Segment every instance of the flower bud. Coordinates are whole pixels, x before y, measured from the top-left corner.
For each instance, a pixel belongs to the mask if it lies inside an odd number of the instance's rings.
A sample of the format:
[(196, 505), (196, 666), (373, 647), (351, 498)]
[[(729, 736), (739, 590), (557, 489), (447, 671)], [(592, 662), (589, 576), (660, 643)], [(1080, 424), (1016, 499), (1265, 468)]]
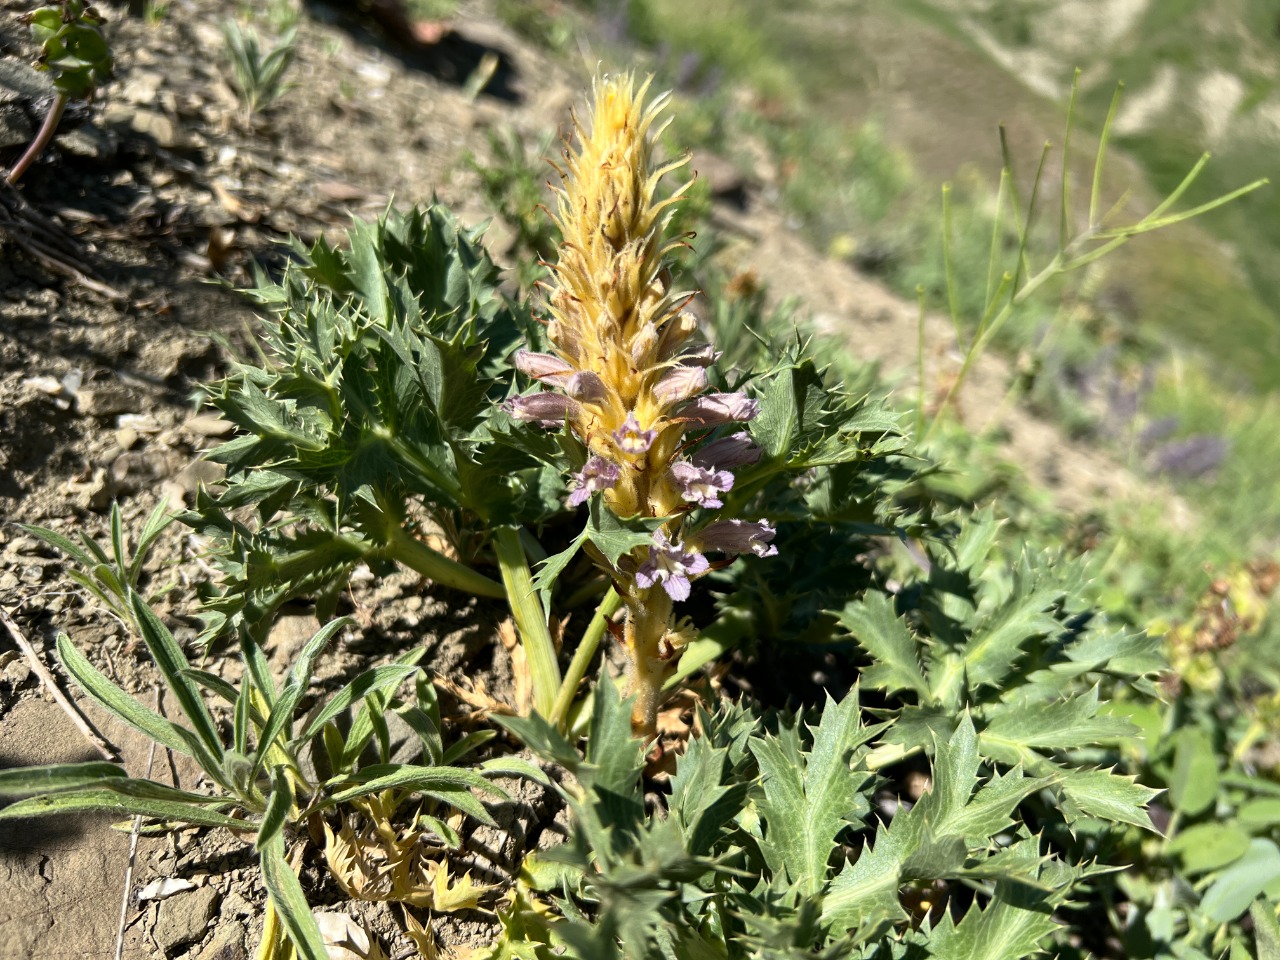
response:
[(706, 371), (703, 367), (689, 366), (677, 366), (667, 371), (654, 387), (653, 391), (654, 397), (663, 408), (669, 407), (696, 395), (705, 389), (709, 383)]
[(658, 358), (660, 362), (664, 362), (676, 356), (685, 342), (697, 329), (697, 320), (690, 312), (681, 312), (667, 321), (662, 327), (658, 349)]
[(599, 404), (605, 401), (610, 394), (607, 386), (598, 374), (590, 371), (581, 371), (573, 374), (569, 379), (565, 388), (567, 393), (575, 400), (593, 404)]
[(573, 368), (569, 363), (554, 355), (524, 350), (518, 350), (512, 359), (516, 368), (531, 378), (562, 388), (567, 384), (569, 377), (573, 372)]
[(645, 323), (641, 329), (631, 340), (629, 346), (629, 354), (633, 364), (638, 368), (644, 368), (652, 365), (655, 350), (659, 340), (659, 334), (657, 328), (651, 323)]
[(697, 397), (680, 411), (679, 415), (685, 422), (685, 429), (700, 429), (732, 422), (744, 422), (754, 419), (759, 410), (758, 402), (747, 397), (745, 393), (714, 393)]
[(720, 552), (728, 554), (743, 554), (749, 552), (761, 557), (777, 555), (777, 548), (771, 544), (776, 532), (767, 521), (751, 522), (737, 519), (714, 521), (687, 540), (696, 549), (709, 552)]
[(694, 465), (707, 469), (727, 469), (757, 463), (763, 451), (752, 442), (748, 433), (741, 431), (728, 436), (719, 438), (703, 445), (691, 456), (691, 461)]
[(575, 401), (561, 394), (552, 392), (541, 392), (512, 398), (504, 404), (504, 408), (509, 415), (518, 420), (535, 422), (546, 428), (557, 428), (567, 420), (576, 419), (580, 412), (580, 407)]

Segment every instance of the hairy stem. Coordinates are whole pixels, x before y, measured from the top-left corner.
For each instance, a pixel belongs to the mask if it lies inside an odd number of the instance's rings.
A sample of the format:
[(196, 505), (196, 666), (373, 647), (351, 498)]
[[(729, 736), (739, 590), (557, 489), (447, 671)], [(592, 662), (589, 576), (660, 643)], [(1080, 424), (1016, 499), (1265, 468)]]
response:
[(546, 617), (534, 588), (527, 558), (520, 540), (519, 529), (504, 525), (495, 531), (494, 544), (508, 601), (530, 671), (534, 710), (545, 717), (551, 714), (561, 683), (559, 667), (554, 646), (547, 625)]
[(10, 185), (15, 185), (50, 142), (62, 117), (68, 98), (67, 93), (59, 92), (50, 107), (35, 138), (7, 175), (7, 180)]
[(507, 593), (500, 584), (432, 549), (397, 525), (390, 525), (386, 555), (437, 583), (479, 596), (495, 598), (505, 597)]
[(670, 624), (673, 602), (661, 587), (644, 591), (641, 597), (628, 599), (628, 615), (625, 630), (625, 643), (630, 658), (627, 695), (636, 697), (632, 712), (632, 725), (634, 734), (647, 742), (656, 738), (656, 719), (664, 681), (672, 666), (672, 658), (663, 648), (663, 642)]
[(622, 601), (616, 590), (611, 587), (602, 599), (568, 667), (548, 720), (563, 732), (576, 691), (599, 647), (611, 617), (621, 607)]

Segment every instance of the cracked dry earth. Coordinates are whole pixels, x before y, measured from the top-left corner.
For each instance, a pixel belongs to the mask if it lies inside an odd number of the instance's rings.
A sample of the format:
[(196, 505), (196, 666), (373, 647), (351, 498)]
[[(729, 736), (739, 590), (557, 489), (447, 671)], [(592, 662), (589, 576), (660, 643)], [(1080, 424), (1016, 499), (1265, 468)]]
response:
[[(100, 279), (99, 290), (52, 271), (0, 236), (0, 602), (42, 662), (51, 664), (54, 638), (64, 631), (98, 666), (149, 705), (157, 704), (158, 679), (122, 626), (71, 587), (59, 556), (15, 524), (26, 523), (103, 538), (110, 504), (119, 501), (127, 529), (137, 529), (162, 497), (177, 506), (218, 475), (199, 453), (228, 435), (228, 425), (200, 411), (192, 396), (221, 372), (227, 359), (210, 332), (243, 350), (252, 338), (253, 313), (233, 289), (255, 266), (279, 263), (278, 242), (290, 235), (337, 238), (350, 219), (439, 196), (471, 224), (490, 218), (464, 157), (471, 150), (484, 160), (488, 132), (514, 128), (535, 144), (562, 125), (585, 80), (511, 34), (483, 4), (463, 3), (449, 44), (403, 51), (327, 6), (308, 3), (300, 28), (293, 89), (251, 130), (223, 74), (220, 0), (174, 0), (165, 18), (151, 25), (120, 4), (100, 2), (117, 57), (117, 73), (97, 103), (79, 113), (20, 185), (25, 201), (77, 240), (82, 274)], [(0, 959), (108, 957), (121, 937), (124, 958), (243, 959), (259, 942), (264, 894), (249, 846), (232, 838), (194, 830), (134, 841), (103, 816), (4, 823), (0, 828)], [(693, 163), (712, 188), (734, 185), (739, 203), (715, 208), (712, 219), (734, 269), (754, 269), (777, 297), (801, 296), (818, 324), (906, 387), (915, 361), (916, 308), (806, 247), (768, 202), (775, 175), (765, 160), (744, 165), (704, 156)], [(355, 583), (346, 602), (360, 624), (322, 662), (318, 684), (340, 684), (359, 668), (425, 641), (434, 674), (481, 677), (499, 699), (512, 693), (511, 661), (494, 637), (499, 614), (400, 575)], [(56, 704), (9, 630), (0, 630), (0, 767), (99, 759), (100, 753)], [(1071, 448), (1055, 429), (1015, 409), (1003, 413), (1010, 444), (1028, 452), (1022, 462), (1070, 464), (1057, 489), (1066, 505), (1127, 493), (1135, 481), (1096, 451)], [(477, 876), (498, 878), (516, 870), (526, 845), (551, 843), (563, 830), (564, 812), (543, 792), (512, 781), (516, 800), (500, 817), (503, 830), (474, 837)], [(148, 562), (148, 588), (181, 643), (194, 640), (193, 587), (209, 576), (199, 542), (174, 525)], [(198, 773), (82, 701), (79, 707), (132, 772), (193, 788)], [(394, 957), (411, 955), (400, 914), (380, 904), (348, 907)], [(437, 938), (447, 946), (479, 945), (493, 935), (493, 916), (475, 911), (434, 920)], [(970, 410), (997, 410), (1009, 371), (990, 357), (976, 373), (965, 402)], [(31, 2), (0, 0), (0, 53), (11, 66), (32, 57), (17, 17)], [(283, 617), (267, 647), (280, 671), (315, 626), (308, 612)], [(498, 54), (498, 68), (485, 92), (469, 98), (462, 84), (485, 51)], [(930, 369), (954, 364), (946, 322), (929, 320)], [(345, 901), (334, 884), (309, 865), (303, 878), (321, 911)], [(499, 263), (510, 245), (509, 230), (496, 220), (487, 235)], [(0, 143), (0, 164), (8, 166), (24, 141), (19, 116), (18, 135)], [(206, 666), (235, 681), (232, 658), (213, 658)]]

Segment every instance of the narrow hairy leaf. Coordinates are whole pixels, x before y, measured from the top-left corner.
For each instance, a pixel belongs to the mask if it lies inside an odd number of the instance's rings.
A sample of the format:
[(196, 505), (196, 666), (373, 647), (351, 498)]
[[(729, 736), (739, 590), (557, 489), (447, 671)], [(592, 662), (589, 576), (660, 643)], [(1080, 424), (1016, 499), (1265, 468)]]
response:
[(417, 670), (416, 662), (424, 651), (418, 650), (413, 662), (385, 664), (371, 669), (359, 675), (326, 700), (323, 707), (309, 719), (299, 739), (303, 740), (310, 739), (328, 722), (371, 694), (392, 690)]
[(266, 723), (260, 735), (254, 759), (253, 775), (264, 763), (267, 754), (281, 733), (285, 733), (287, 740), (295, 711), (309, 684), (315, 660), (337, 633), (353, 621), (345, 617), (333, 621), (321, 628), (305, 645), (289, 674), (277, 700), (271, 707)]
[(56, 642), (59, 661), (81, 688), (94, 700), (111, 713), (163, 746), (183, 754), (192, 755), (193, 751), (188, 741), (174, 724), (144, 706), (98, 671), (74, 646), (65, 634), (59, 634)]
[(290, 940), (302, 960), (330, 960), (319, 929), (298, 879), (286, 860), (283, 836), (277, 833), (261, 849), (261, 862), (263, 881), (271, 901), (284, 926)]
[(47, 793), (93, 785), (110, 778), (123, 778), (128, 775), (120, 765), (106, 762), (94, 761), (90, 762), (27, 767), (0, 771), (0, 797), (10, 797), (36, 793)]
[(142, 816), (160, 820), (215, 827), (221, 826), (240, 831), (253, 828), (253, 824), (226, 815), (196, 804), (128, 795), (106, 789), (84, 789), (39, 796), (16, 802), (0, 810), (0, 819), (82, 812), (105, 812), (121, 816)]
[(196, 684), (185, 673), (191, 666), (168, 629), (138, 594), (131, 591), (129, 596), (132, 613), (147, 647), (185, 715), (203, 744), (215, 758), (220, 758), (223, 748), (216, 726)]
[(260, 851), (269, 843), (278, 836), (284, 826), (293, 803), (293, 793), (290, 781), (284, 765), (277, 765), (271, 771), (271, 790), (254, 845), (255, 849)]

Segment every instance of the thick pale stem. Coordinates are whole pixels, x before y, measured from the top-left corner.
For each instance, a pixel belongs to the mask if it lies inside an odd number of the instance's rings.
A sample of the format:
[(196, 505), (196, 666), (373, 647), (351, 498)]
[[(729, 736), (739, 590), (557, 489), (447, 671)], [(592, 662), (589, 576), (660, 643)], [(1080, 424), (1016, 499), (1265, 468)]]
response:
[(672, 601), (663, 588), (655, 588), (628, 602), (628, 615), (625, 630), (626, 649), (630, 657), (628, 695), (636, 698), (632, 712), (633, 733), (647, 742), (656, 737), (656, 719), (664, 681), (673, 664), (670, 653), (664, 650), (664, 640), (671, 621)]
[(547, 625), (546, 617), (532, 583), (532, 576), (516, 527), (500, 527), (495, 531), (494, 544), (509, 604), (526, 658), (531, 676), (534, 709), (543, 716), (550, 716), (561, 684), (560, 672), (555, 649)]
[(7, 175), (7, 180), (10, 185), (15, 185), (50, 142), (62, 117), (68, 98), (65, 93), (59, 92), (55, 98), (35, 138)]
[(621, 607), (622, 601), (615, 589), (610, 588), (601, 601), (568, 667), (548, 721), (563, 731), (578, 687), (599, 647), (611, 617)]
[(388, 532), (387, 555), (391, 558), (437, 583), (479, 596), (495, 598), (501, 598), (507, 595), (502, 585), (432, 549), (396, 525), (390, 525)]

